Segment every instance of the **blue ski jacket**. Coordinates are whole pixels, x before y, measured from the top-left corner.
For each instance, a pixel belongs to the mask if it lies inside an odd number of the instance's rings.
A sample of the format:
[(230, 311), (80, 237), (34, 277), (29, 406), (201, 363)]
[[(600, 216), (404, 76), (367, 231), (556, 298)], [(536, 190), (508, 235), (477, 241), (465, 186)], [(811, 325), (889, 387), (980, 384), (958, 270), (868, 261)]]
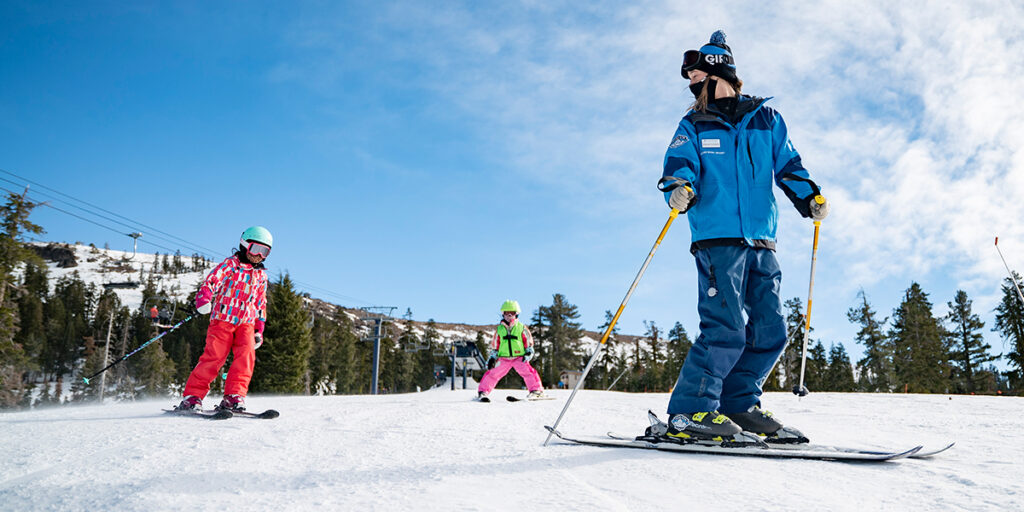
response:
[[(690, 110), (684, 115), (666, 152), (663, 177), (675, 176), (690, 183), (696, 195), (696, 201), (687, 213), (691, 231), (691, 253), (706, 247), (744, 244), (752, 247), (774, 249), (778, 220), (778, 211), (772, 188), (773, 183), (777, 184), (804, 217), (810, 217), (809, 202), (819, 191), (801, 162), (801, 158), (789, 139), (786, 125), (781, 115), (773, 109), (764, 105), (769, 99), (742, 95), (737, 100), (737, 113), (733, 117), (735, 124), (730, 123), (727, 116), (710, 104), (706, 113)], [(671, 192), (666, 192), (665, 197), (667, 202)]]

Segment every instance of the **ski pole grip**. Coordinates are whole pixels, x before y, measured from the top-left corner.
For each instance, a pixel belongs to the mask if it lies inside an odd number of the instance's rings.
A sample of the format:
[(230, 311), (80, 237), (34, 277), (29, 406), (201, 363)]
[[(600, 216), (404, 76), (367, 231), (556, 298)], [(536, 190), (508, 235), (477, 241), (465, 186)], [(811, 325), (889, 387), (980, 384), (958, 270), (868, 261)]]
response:
[(669, 192), (677, 188), (682, 187), (688, 188), (692, 193), (692, 187), (690, 182), (675, 176), (663, 176), (659, 181), (657, 186), (660, 192)]

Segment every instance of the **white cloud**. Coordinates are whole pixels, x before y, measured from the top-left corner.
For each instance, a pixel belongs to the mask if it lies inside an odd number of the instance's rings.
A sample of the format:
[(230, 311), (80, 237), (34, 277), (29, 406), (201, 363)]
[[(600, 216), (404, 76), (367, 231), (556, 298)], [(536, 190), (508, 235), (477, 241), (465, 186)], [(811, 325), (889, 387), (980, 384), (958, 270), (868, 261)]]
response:
[[(714, 29), (725, 29), (748, 93), (775, 96), (771, 103), (786, 116), (794, 142), (835, 207), (826, 228), (836, 287), (851, 296), (862, 286), (939, 275), (960, 285), (977, 287), (988, 308), (1005, 271), (990, 245), (997, 234), (1019, 269), (1024, 265), (1024, 110), (1019, 91), (1024, 90), (1024, 8), (1021, 3), (1001, 0), (961, 2), (830, 1), (813, 3), (722, 2), (717, 9), (700, 9), (674, 2), (648, 2), (623, 9), (616, 3), (594, 4), (509, 3), (440, 8), (402, 4), (372, 16), (379, 61), (389, 66), (415, 66), (417, 85), (435, 97), (435, 107), (463, 117), (467, 127), (492, 134), (493, 148), (512, 171), (542, 186), (557, 188), (585, 214), (599, 203), (606, 214), (646, 216), (651, 203), (660, 200), (654, 189), (665, 147), (690, 98), (677, 71), (682, 51), (703, 44)], [(344, 76), (337, 68), (352, 57), (346, 34), (331, 35), (329, 16), (302, 25), (314, 34), (295, 38), (303, 45), (320, 49), (319, 59), (282, 64), (275, 73), (282, 79), (303, 80), (321, 87)], [(807, 259), (802, 248), (780, 247), (780, 256)]]

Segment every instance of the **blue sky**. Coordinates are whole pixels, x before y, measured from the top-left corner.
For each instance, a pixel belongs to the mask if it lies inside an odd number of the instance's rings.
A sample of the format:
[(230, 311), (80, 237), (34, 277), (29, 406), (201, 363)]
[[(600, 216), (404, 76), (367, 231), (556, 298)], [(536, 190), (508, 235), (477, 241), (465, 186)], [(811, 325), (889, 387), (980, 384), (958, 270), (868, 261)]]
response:
[[(702, 45), (716, 28), (725, 30), (747, 93), (764, 96), (784, 115), (804, 162), (834, 206), (821, 231), (813, 317), (817, 337), (860, 353), (845, 313), (862, 288), (881, 316), (889, 316), (912, 281), (920, 282), (941, 315), (957, 289), (966, 290), (990, 328), (1004, 270), (992, 243), (996, 235), (1011, 267), (1024, 269), (1024, 145), (1024, 40), (1024, 7), (1012, 1), (936, 2), (724, 2), (698, 10), (679, 2), (442, 2), (131, 2), (8, 2), (0, 4), (0, 168), (226, 256), (244, 227), (260, 223), (273, 231), (277, 243), (268, 264), (273, 271), (286, 271), (318, 297), (349, 306), (394, 305), (423, 320), (490, 324), (504, 298), (516, 298), (531, 312), (560, 292), (579, 307), (585, 328), (596, 329), (621, 300), (669, 213), (655, 187), (667, 143), (691, 98), (678, 72), (681, 51)], [(646, 319), (667, 328), (677, 321), (696, 332), (696, 286), (686, 221), (675, 224), (620, 321), (622, 332), (641, 334)], [(806, 299), (812, 228), (780, 194), (779, 256), (784, 273), (783, 296)], [(127, 227), (104, 228), (43, 207), (32, 217), (49, 231), (43, 239), (131, 248)], [(174, 244), (141, 227), (141, 250), (163, 252)], [(33, 187), (31, 196), (67, 209), (44, 189)], [(0, 185), (20, 191), (25, 181), (2, 174)], [(986, 335), (998, 353), (1003, 344), (993, 332)]]

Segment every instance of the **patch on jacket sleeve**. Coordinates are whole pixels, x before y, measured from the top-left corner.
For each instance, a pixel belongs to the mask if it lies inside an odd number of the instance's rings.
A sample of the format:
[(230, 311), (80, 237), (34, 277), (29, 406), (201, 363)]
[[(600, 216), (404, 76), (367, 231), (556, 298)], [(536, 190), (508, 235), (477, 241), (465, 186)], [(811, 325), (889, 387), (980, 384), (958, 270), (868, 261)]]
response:
[(670, 144), (669, 149), (677, 148), (689, 142), (689, 138), (685, 135), (681, 134), (675, 137)]

